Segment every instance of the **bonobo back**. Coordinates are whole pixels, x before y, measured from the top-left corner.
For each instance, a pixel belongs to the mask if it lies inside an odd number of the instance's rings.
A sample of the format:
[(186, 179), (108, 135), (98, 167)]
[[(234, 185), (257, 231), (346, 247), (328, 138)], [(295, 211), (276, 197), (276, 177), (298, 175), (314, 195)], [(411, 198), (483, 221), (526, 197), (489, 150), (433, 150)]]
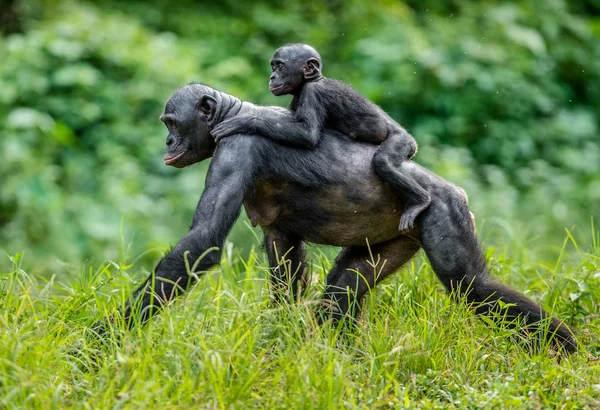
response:
[(371, 143), (379, 144), (385, 140), (390, 132), (399, 126), (378, 106), (350, 86), (338, 80), (323, 77), (318, 80), (305, 83), (301, 94), (293, 99), (290, 109), (295, 111), (301, 99), (305, 104), (307, 99), (316, 99), (325, 113), (324, 126), (346, 135), (353, 139)]

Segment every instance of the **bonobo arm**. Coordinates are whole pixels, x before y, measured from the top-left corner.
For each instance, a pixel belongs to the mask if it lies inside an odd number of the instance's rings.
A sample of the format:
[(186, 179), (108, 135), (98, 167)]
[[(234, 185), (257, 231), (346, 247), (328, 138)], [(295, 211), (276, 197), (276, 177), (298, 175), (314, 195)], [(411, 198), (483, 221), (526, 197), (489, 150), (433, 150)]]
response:
[[(240, 212), (244, 197), (254, 180), (254, 161), (250, 160), (252, 138), (241, 136), (223, 142), (217, 147), (206, 178), (206, 187), (194, 213), (190, 230), (168, 254), (160, 261), (152, 275), (135, 292), (120, 315), (129, 328), (136, 322), (135, 317), (144, 323), (165, 304), (186, 290), (193, 280), (211, 267), (219, 263), (221, 256), (221, 248), (229, 232)], [(110, 325), (105, 320), (94, 325), (94, 330), (101, 335), (107, 331)], [(219, 248), (205, 254), (203, 258), (198, 259), (213, 246)]]
[(292, 112), (257, 106), (250, 114), (242, 114), (228, 119), (215, 126), (211, 132), (212, 136), (218, 141), (230, 135), (239, 133), (263, 136), (279, 143), (308, 148), (312, 148), (318, 143), (326, 115), (326, 111), (322, 104), (315, 87), (311, 87), (314, 83), (307, 83), (303, 92), (297, 104), (292, 103)]

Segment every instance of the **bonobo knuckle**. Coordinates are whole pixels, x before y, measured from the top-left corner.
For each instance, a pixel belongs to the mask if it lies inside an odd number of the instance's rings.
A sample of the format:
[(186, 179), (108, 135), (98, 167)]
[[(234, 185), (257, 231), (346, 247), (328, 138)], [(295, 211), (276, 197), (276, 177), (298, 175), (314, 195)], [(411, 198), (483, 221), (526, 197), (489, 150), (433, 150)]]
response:
[(388, 166), (388, 162), (385, 153), (380, 150), (377, 150), (374, 155), (372, 160), (372, 164), (374, 167), (379, 169), (384, 168)]
[(416, 153), (418, 149), (418, 146), (415, 140), (411, 137), (409, 144), (409, 156), (412, 158)]
[(310, 149), (315, 148), (318, 144), (318, 139), (314, 138), (308, 140), (308, 144), (307, 144)]

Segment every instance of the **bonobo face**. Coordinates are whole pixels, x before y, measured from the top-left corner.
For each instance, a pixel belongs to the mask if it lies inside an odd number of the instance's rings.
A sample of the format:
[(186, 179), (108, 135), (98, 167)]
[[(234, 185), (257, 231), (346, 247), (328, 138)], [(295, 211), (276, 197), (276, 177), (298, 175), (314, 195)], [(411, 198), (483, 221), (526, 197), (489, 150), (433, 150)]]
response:
[(315, 81), (322, 78), (321, 69), (321, 59), (319, 53), (311, 46), (304, 44), (288, 44), (279, 48), (275, 53), (271, 61), (272, 73), (270, 79), (269, 88), (274, 95), (278, 96), (288, 94), (299, 95), (305, 82), (310, 81)]
[(210, 135), (205, 114), (197, 109), (198, 93), (194, 93), (191, 85), (180, 88), (168, 101), (165, 106), (164, 113), (160, 118), (167, 128), (169, 132), (166, 139), (166, 151), (164, 157), (164, 161), (166, 165), (182, 168), (210, 157), (214, 149), (214, 143)]
[(303, 67), (303, 60), (293, 50), (285, 46), (278, 49), (275, 53), (271, 61), (272, 74), (270, 75), (269, 89), (275, 96), (279, 96), (289, 94), (294, 94), (300, 90), (304, 82)]

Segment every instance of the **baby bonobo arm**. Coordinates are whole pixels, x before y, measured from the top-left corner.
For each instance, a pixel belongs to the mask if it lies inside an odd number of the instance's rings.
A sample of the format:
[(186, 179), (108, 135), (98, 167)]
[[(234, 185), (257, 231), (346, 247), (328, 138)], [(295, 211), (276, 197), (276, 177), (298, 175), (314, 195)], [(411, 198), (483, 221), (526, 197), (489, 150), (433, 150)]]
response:
[(313, 148), (319, 141), (324, 115), (321, 105), (317, 102), (317, 104), (308, 104), (298, 103), (298, 109), (294, 112), (273, 110), (265, 107), (257, 107), (253, 114), (235, 116), (218, 124), (211, 132), (216, 141), (228, 136), (240, 133), (263, 136), (280, 143), (308, 148)]

